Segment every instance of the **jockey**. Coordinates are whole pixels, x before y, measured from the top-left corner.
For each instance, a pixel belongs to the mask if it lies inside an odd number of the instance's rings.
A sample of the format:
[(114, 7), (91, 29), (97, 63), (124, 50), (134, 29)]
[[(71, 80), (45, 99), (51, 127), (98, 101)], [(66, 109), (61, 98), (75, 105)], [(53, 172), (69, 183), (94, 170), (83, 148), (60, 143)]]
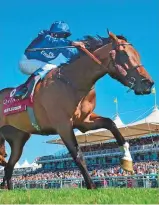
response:
[[(79, 50), (76, 48), (69, 48), (69, 46), (77, 46), (85, 47), (83, 42), (73, 42), (67, 39), (71, 34), (69, 27), (65, 22), (61, 21), (55, 21), (51, 26), (50, 30), (44, 30), (39, 33), (37, 38), (35, 38), (27, 48), (22, 59), (19, 64), (20, 66), (20, 70), (25, 74), (31, 75), (31, 77), (25, 82), (20, 90), (16, 91), (14, 95), (12, 96), (15, 98), (19, 98), (23, 99), (31, 95), (32, 97), (36, 85), (38, 81), (44, 77), (50, 70), (58, 67), (62, 64), (68, 64), (78, 58), (80, 54)], [(41, 49), (36, 51), (36, 48), (56, 48), (58, 49), (54, 49), (44, 50)], [(30, 79), (32, 79), (33, 83), (30, 83)], [(29, 87), (29, 89), (26, 85), (28, 84), (29, 82)], [(31, 49), (35, 49), (35, 51), (31, 51)], [(61, 46), (63, 48), (57, 48)]]

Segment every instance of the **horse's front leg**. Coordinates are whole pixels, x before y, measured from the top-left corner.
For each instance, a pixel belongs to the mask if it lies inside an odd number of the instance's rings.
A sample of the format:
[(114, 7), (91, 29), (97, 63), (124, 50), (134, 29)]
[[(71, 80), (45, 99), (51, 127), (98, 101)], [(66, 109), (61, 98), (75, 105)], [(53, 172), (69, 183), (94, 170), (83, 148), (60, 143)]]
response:
[[(87, 169), (86, 163), (82, 153), (75, 136), (73, 130), (72, 124), (67, 120), (63, 121), (65, 122), (60, 122), (57, 127), (57, 132), (61, 137), (63, 141), (73, 158), (80, 170), (84, 178), (86, 185), (87, 189), (94, 189), (95, 187), (95, 185), (92, 180)], [(62, 119), (64, 120), (64, 116)]]
[(85, 132), (90, 130), (94, 130), (102, 128), (108, 129), (114, 136), (116, 138), (117, 142), (120, 147), (121, 152), (122, 150), (123, 156), (121, 160), (121, 165), (124, 170), (128, 171), (133, 172), (133, 167), (132, 158), (129, 149), (129, 143), (125, 141), (124, 137), (122, 136), (120, 132), (116, 126), (116, 125), (110, 118), (106, 118), (99, 116), (94, 113), (93, 113), (89, 116), (89, 120), (88, 120), (84, 122), (79, 123), (77, 127), (80, 131)]

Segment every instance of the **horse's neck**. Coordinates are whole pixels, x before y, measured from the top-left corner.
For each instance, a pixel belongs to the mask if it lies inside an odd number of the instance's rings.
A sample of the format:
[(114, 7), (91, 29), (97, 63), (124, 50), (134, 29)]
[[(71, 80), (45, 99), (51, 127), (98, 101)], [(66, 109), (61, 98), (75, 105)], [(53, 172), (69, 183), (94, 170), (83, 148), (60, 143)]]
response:
[(99, 48), (92, 53), (100, 60), (103, 61), (104, 60), (105, 61), (109, 56), (109, 54), (112, 49), (112, 43), (109, 43), (109, 44), (102, 46), (104, 47)]
[(67, 79), (74, 85), (79, 89), (77, 90), (90, 90), (93, 85), (95, 82), (95, 76), (97, 76), (99, 71), (100, 71), (100, 65), (96, 63), (88, 56), (84, 56), (77, 60), (73, 63), (63, 68), (62, 73), (64, 77), (65, 75)]
[(83, 91), (88, 92), (99, 78), (100, 78), (104, 75), (107, 74), (107, 66), (109, 62), (109, 53), (111, 49), (111, 47), (108, 43), (108, 45), (104, 46), (99, 49), (97, 49), (94, 53), (99, 59), (105, 63), (104, 66), (101, 66), (93, 60), (88, 56), (86, 55), (80, 58), (74, 62), (62, 68), (60, 72), (61, 72), (61, 74), (66, 81), (68, 81), (75, 87), (80, 91), (83, 90)]

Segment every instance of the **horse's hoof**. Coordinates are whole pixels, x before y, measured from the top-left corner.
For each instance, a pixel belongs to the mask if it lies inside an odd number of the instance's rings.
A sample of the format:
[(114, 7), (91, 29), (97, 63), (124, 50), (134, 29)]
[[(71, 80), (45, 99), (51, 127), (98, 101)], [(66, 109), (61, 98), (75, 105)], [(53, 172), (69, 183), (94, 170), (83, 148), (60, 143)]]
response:
[(121, 165), (121, 167), (126, 171), (128, 171), (132, 173), (134, 172), (133, 168), (133, 164), (132, 161), (127, 160), (123, 159), (121, 159), (121, 163), (120, 161)]
[(94, 184), (89, 185), (91, 186), (87, 186), (87, 189), (96, 189), (96, 185)]
[(96, 185), (94, 184), (92, 184), (91, 187), (91, 189), (96, 189)]
[(8, 188), (6, 185), (2, 184), (0, 184), (0, 189), (7, 190)]

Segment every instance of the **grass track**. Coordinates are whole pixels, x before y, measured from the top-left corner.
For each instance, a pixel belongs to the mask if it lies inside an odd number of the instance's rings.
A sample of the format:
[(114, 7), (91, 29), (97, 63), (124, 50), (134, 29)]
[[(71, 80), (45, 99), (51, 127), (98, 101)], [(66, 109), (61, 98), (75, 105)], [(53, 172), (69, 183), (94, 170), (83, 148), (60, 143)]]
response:
[(107, 189), (88, 190), (84, 189), (70, 189), (48, 190), (24, 190), (4, 191), (0, 191), (0, 204), (11, 204), (9, 203), (16, 204), (51, 204), (159, 204), (159, 189), (144, 189), (140, 188), (136, 189), (128, 189), (120, 188), (122, 189), (114, 188), (111, 188)]

